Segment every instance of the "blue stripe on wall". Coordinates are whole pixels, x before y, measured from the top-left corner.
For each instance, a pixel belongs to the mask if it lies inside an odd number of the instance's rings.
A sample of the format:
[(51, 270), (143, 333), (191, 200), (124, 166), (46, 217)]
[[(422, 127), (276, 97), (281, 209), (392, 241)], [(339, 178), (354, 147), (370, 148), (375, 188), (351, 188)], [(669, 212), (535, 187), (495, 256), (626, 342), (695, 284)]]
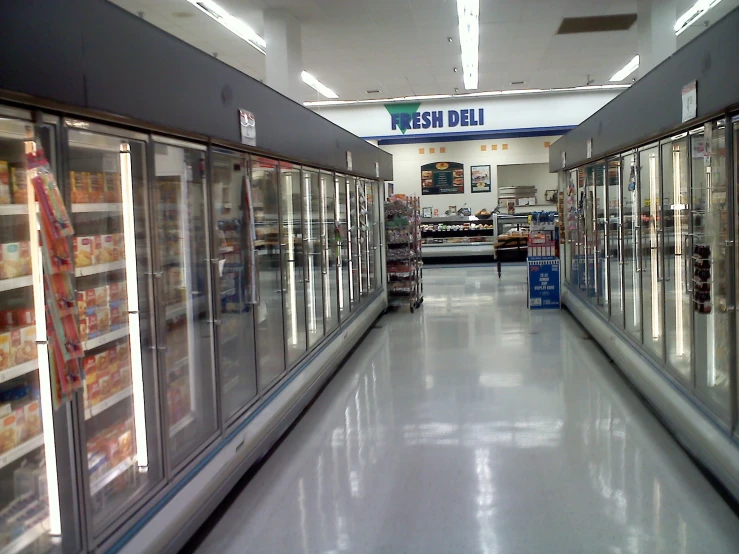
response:
[(531, 137), (563, 135), (576, 126), (562, 126), (516, 129), (471, 131), (455, 133), (433, 133), (418, 135), (410, 135), (362, 137), (366, 140), (377, 140), (379, 145), (408, 144), (467, 141), (468, 140), (478, 140)]

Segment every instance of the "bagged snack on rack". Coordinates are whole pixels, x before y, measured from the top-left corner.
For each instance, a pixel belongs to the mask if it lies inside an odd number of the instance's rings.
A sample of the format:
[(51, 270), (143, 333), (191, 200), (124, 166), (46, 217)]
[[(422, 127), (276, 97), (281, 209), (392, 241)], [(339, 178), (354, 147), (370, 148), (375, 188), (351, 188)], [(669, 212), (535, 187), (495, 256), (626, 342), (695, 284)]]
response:
[(11, 195), (10, 184), (9, 167), (7, 161), (0, 161), (0, 205), (5, 205), (11, 203)]
[(71, 282), (65, 274), (53, 274), (50, 279), (52, 286), (54, 297), (55, 297), (60, 316), (70, 315), (74, 313), (75, 305), (75, 294), (71, 287)]
[(43, 150), (39, 149), (34, 153), (27, 154), (28, 171), (36, 172), (32, 180), (40, 210), (39, 213), (41, 221), (49, 227), (51, 236), (55, 240), (72, 236), (74, 231), (62, 197), (49, 164), (45, 157)]

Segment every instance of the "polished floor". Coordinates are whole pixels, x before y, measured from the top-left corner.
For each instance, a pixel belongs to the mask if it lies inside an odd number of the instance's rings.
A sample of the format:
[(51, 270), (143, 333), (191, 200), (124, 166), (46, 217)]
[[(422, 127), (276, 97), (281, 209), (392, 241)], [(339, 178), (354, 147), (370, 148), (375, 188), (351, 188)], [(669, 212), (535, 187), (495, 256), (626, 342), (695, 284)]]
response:
[(616, 373), (603, 353), (566, 312), (531, 312), (526, 309), (525, 267), (505, 267), (500, 281), (492, 268), (435, 268), (424, 270), (425, 303), (417, 313), (400, 312), (383, 317), (310, 409), (226, 511), (197, 549), (204, 553), (495, 553), (734, 553), (739, 551), (739, 520), (675, 442)]

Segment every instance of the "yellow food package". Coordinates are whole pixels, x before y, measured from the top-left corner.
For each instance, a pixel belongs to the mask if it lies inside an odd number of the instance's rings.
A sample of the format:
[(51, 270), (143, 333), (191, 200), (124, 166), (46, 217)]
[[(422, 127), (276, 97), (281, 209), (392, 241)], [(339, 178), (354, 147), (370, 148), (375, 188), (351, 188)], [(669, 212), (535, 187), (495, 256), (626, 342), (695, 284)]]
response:
[(12, 197), (13, 204), (27, 204), (28, 198), (27, 176), (25, 167), (21, 166), (13, 166), (11, 169)]

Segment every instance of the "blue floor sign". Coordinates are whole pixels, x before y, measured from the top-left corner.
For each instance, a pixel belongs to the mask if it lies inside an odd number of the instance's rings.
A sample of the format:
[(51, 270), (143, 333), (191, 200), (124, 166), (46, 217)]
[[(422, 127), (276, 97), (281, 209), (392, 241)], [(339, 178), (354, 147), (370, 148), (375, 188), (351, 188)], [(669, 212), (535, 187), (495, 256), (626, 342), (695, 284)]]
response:
[(558, 258), (554, 257), (529, 257), (528, 262), (528, 304), (530, 309), (560, 309), (560, 262)]

